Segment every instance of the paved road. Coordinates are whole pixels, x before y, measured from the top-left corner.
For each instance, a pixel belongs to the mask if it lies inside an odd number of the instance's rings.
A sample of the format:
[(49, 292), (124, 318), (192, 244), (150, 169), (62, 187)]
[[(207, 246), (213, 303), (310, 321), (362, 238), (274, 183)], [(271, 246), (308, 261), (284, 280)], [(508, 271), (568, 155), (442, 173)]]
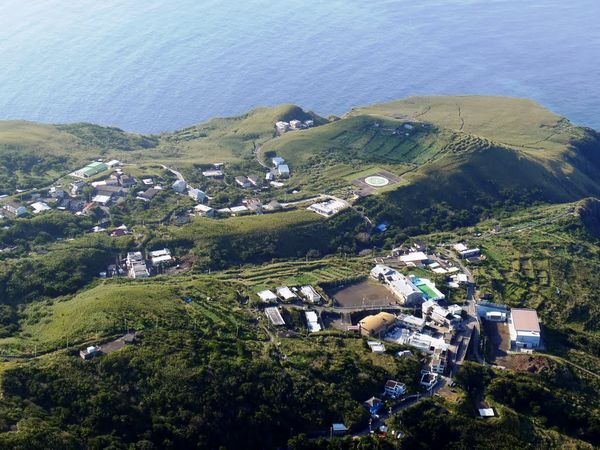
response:
[(161, 165), (162, 168), (172, 173), (176, 176), (178, 180), (185, 181), (185, 179), (183, 175), (178, 171), (172, 168), (168, 167), (164, 165)]

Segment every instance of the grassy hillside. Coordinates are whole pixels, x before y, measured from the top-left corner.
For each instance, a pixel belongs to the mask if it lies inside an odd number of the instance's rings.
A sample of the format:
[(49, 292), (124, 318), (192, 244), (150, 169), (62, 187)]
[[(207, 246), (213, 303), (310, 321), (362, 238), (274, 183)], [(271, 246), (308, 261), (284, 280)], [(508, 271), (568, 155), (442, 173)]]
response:
[(355, 160), (365, 163), (383, 163), (392, 164), (409, 163), (420, 164), (430, 159), (450, 142), (453, 134), (433, 127), (418, 126), (409, 130), (402, 126), (406, 124), (412, 126), (409, 122), (382, 117), (364, 115), (336, 121), (323, 126), (292, 133), (288, 133), (277, 139), (269, 142), (263, 148), (263, 155), (272, 152), (284, 157), (294, 169), (309, 164), (313, 165), (325, 162), (351, 162)]
[(263, 142), (273, 137), (275, 133), (275, 123), (280, 120), (288, 120), (297, 119), (302, 120), (313, 119), (317, 124), (324, 123), (323, 119), (294, 105), (282, 105), (276, 107), (255, 109), (241, 116), (225, 118), (216, 118), (204, 123), (175, 132), (161, 135), (161, 144), (156, 157), (162, 161), (176, 158), (178, 164), (185, 163), (207, 164), (222, 162), (239, 162), (244, 159), (253, 159), (253, 150)]
[(350, 112), (349, 116), (368, 114), (386, 116), (435, 124), (440, 127), (447, 128), (487, 138), (501, 144), (538, 154), (540, 150), (554, 154), (561, 151), (579, 131), (564, 118), (549, 111), (531, 100), (505, 97), (479, 96), (424, 96), (409, 98), (392, 102), (357, 108)]

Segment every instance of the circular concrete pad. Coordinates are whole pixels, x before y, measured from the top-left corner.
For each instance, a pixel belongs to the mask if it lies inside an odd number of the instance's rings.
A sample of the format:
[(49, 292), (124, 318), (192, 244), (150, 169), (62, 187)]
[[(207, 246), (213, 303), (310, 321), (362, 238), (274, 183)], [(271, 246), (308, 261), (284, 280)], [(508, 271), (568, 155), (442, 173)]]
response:
[(389, 180), (386, 178), (381, 176), (375, 175), (377, 176), (370, 176), (366, 178), (365, 178), (364, 182), (369, 185), (373, 187), (381, 187), (385, 186), (389, 184)]

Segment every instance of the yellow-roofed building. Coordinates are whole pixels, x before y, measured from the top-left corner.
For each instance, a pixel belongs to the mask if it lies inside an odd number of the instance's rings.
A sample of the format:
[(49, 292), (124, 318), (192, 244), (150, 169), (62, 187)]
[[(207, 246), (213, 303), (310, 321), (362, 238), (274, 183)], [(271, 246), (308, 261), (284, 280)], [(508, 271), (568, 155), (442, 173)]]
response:
[(381, 312), (375, 315), (370, 315), (362, 319), (359, 323), (361, 334), (365, 336), (378, 336), (386, 332), (395, 324), (397, 319), (395, 315), (385, 312)]

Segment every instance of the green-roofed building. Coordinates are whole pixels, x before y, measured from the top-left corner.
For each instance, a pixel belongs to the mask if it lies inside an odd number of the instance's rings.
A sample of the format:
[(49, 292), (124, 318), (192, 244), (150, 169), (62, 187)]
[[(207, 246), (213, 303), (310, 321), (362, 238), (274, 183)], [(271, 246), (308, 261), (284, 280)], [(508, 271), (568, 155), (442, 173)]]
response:
[(73, 173), (73, 175), (82, 178), (88, 178), (96, 175), (107, 170), (108, 170), (108, 166), (102, 162), (93, 162)]

